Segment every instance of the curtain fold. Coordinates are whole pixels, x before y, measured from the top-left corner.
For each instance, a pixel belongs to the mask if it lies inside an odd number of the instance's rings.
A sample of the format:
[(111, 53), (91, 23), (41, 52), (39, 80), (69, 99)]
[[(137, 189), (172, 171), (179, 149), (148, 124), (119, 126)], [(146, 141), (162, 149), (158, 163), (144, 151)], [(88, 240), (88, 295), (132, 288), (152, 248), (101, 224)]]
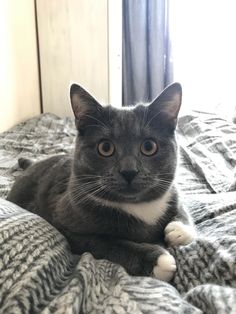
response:
[(122, 53), (122, 99), (123, 105), (131, 105), (140, 102), (149, 102), (153, 100), (162, 89), (172, 81), (173, 76), (171, 55), (171, 44), (169, 36), (168, 13), (168, 0), (123, 0), (123, 30)]

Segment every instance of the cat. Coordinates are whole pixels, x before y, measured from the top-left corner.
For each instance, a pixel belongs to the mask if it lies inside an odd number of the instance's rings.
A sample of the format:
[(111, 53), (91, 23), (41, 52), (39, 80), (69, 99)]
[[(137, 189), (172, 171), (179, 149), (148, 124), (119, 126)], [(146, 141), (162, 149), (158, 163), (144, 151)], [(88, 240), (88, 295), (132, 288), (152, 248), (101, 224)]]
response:
[(14, 184), (7, 199), (41, 216), (54, 226), (67, 238), (73, 253), (78, 254), (89, 252), (97, 259), (106, 259), (123, 266), (129, 274), (145, 276), (150, 275), (165, 281), (170, 281), (176, 270), (176, 263), (174, 258), (167, 250), (168, 246), (186, 245), (192, 242), (197, 235), (189, 213), (182, 207), (174, 182), (177, 163), (177, 145), (175, 137), (175, 132), (179, 110), (181, 105), (182, 89), (180, 83), (174, 83), (169, 86), (150, 104), (139, 104), (133, 107), (114, 108), (110, 106), (103, 107), (85, 90), (77, 84), (72, 84), (70, 90), (70, 99), (75, 118), (75, 123), (78, 133), (76, 140), (74, 155), (58, 155), (33, 164), (29, 161), (24, 159), (18, 160), (23, 168), (27, 168)]

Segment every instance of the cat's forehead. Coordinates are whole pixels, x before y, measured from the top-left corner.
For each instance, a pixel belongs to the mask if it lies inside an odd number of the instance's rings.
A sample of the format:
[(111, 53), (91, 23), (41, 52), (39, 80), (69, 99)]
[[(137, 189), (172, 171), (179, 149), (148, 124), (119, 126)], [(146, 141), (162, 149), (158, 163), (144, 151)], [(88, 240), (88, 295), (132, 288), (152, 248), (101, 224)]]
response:
[(125, 107), (121, 109), (111, 108), (113, 107), (108, 107), (107, 110), (108, 115), (105, 116), (109, 118), (110, 131), (114, 137), (126, 136), (130, 136), (137, 137), (143, 135), (143, 134), (148, 132), (148, 129), (145, 129), (146, 123), (145, 110), (141, 110), (137, 111), (136, 112), (135, 107)]

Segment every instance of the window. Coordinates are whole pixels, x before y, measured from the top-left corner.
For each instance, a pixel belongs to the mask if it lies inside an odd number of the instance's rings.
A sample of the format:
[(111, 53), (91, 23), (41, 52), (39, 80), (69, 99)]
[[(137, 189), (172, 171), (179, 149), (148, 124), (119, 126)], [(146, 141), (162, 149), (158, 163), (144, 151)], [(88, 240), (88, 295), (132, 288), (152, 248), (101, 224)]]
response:
[(231, 117), (236, 107), (236, 1), (232, 0), (170, 0), (170, 28), (172, 41), (174, 69), (174, 80), (182, 83), (183, 89), (183, 112), (188, 109), (196, 109), (202, 111), (218, 112)]

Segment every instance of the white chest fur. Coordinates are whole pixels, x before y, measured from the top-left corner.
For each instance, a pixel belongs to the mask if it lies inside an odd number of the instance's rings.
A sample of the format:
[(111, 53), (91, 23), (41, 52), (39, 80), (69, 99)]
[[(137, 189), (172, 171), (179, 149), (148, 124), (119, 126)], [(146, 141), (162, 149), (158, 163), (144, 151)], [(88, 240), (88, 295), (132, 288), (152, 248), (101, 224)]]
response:
[(171, 194), (168, 190), (161, 198), (149, 202), (135, 203), (121, 203), (110, 201), (105, 201), (96, 197), (96, 201), (97, 201), (102, 204), (102, 205), (119, 209), (125, 211), (125, 212), (138, 218), (146, 223), (151, 224), (155, 224), (165, 213), (168, 207), (171, 196)]

